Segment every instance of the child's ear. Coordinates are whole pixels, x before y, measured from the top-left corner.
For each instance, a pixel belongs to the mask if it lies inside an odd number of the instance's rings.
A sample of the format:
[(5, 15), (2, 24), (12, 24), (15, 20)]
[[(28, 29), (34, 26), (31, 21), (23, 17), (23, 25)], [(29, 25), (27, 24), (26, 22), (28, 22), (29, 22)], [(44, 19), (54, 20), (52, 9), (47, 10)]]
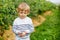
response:
[(31, 13), (26, 14), (29, 15)]
[(30, 14), (30, 10), (27, 11), (28, 15)]
[(16, 8), (17, 13), (18, 12), (18, 8)]

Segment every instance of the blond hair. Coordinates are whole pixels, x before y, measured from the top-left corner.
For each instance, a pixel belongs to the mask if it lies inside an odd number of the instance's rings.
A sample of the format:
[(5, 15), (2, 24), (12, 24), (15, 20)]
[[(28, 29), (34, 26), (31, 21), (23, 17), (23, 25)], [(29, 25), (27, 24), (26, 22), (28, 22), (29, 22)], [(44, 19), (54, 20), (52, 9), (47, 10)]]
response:
[(25, 10), (30, 11), (30, 8), (28, 4), (24, 2), (22, 2), (22, 3), (18, 5), (18, 13), (20, 9), (21, 9)]

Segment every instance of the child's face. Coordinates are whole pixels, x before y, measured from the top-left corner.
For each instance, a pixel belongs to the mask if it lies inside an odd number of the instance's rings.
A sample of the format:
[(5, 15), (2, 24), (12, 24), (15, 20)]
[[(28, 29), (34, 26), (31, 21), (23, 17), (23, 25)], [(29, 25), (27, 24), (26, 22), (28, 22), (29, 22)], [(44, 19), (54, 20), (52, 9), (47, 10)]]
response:
[(19, 10), (18, 14), (20, 18), (25, 18), (28, 14), (28, 10), (26, 9), (22, 10), (24, 9), (19, 9)]

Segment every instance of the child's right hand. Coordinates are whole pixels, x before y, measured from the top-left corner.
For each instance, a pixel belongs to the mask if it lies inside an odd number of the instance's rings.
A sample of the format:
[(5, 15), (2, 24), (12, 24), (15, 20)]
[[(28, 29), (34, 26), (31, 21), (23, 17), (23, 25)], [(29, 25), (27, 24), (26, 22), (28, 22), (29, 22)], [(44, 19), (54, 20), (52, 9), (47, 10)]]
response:
[(22, 33), (18, 33), (19, 36), (22, 37)]
[(23, 37), (27, 34), (23, 32), (24, 33), (19, 33), (17, 34), (21, 37)]
[(22, 33), (18, 33), (18, 34), (20, 37), (24, 37), (26, 35)]

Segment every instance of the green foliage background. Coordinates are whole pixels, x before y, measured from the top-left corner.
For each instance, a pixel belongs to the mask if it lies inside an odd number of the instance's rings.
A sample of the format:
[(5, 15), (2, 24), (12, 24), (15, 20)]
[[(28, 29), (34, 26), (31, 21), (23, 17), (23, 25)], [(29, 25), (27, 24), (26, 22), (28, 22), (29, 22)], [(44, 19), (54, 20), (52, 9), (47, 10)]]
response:
[(32, 33), (31, 38), (31, 40), (60, 40), (60, 26), (59, 28), (60, 24), (59, 26), (60, 22), (59, 19), (60, 21), (60, 13), (59, 15), (60, 11), (59, 12), (60, 8), (59, 10), (60, 6), (56, 6), (56, 5), (49, 2), (47, 2), (44, 0), (0, 0), (0, 35), (2, 36), (4, 32), (4, 30), (9, 29), (9, 25), (12, 25), (13, 21), (17, 16), (16, 8), (18, 7), (19, 3), (24, 2), (26, 2), (28, 5), (29, 3), (29, 5), (31, 9), (30, 14), (27, 16), (32, 17), (38, 17), (36, 16), (41, 15), (46, 11), (51, 10), (52, 11), (52, 15), (50, 16), (46, 16), (46, 20), (47, 19), (43, 24), (38, 26), (39, 27), (34, 28), (36, 29), (36, 32)]

